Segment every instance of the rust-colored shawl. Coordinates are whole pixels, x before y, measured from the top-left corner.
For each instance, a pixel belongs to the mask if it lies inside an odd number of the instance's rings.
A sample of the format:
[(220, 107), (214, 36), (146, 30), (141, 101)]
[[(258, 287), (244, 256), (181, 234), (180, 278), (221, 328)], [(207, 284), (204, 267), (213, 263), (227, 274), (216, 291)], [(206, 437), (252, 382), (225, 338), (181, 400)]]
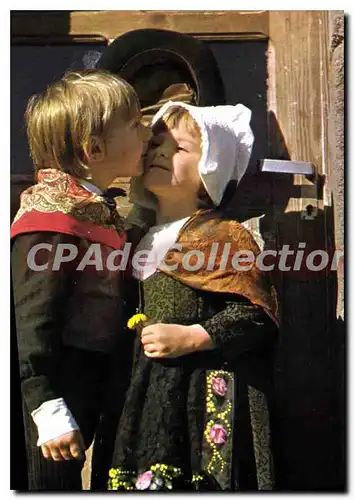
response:
[[(230, 220), (227, 216), (216, 210), (199, 210), (190, 218), (180, 231), (175, 246), (168, 251), (165, 257), (164, 264), (159, 267), (160, 271), (193, 288), (213, 292), (237, 294), (247, 298), (254, 304), (262, 307), (278, 326), (279, 325), (276, 292), (270, 281), (269, 276), (258, 268), (255, 261), (261, 251), (252, 236), (241, 224), (234, 220)], [(205, 257), (203, 266), (196, 270), (188, 270), (187, 262), (191, 266), (197, 263), (198, 258), (195, 254), (196, 250), (201, 251)], [(247, 261), (241, 259), (233, 265), (232, 258), (237, 251), (240, 258), (245, 251), (253, 254), (255, 258)], [(226, 262), (226, 253), (229, 254)]]

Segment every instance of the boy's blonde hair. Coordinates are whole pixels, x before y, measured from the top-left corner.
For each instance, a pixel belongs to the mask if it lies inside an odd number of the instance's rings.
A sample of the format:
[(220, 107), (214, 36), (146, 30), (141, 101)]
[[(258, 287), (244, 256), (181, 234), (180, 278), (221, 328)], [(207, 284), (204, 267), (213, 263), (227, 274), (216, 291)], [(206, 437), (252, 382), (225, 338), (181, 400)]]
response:
[(201, 139), (201, 134), (200, 129), (197, 123), (188, 111), (188, 110), (181, 106), (173, 106), (169, 109), (168, 109), (158, 122), (153, 126), (153, 131), (158, 133), (158, 128), (163, 124), (170, 129), (176, 128), (182, 123), (185, 125), (187, 132), (195, 138)]
[(74, 71), (68, 73), (60, 80), (51, 84), (43, 93), (30, 97), (25, 114), (30, 153), (36, 169), (49, 168), (57, 168), (78, 177), (90, 178), (89, 170), (87, 166), (87, 155), (91, 137), (95, 135), (105, 140), (105, 135), (113, 119), (118, 118), (127, 123), (139, 115), (140, 109), (138, 98), (132, 86), (119, 77), (102, 70), (91, 69)]

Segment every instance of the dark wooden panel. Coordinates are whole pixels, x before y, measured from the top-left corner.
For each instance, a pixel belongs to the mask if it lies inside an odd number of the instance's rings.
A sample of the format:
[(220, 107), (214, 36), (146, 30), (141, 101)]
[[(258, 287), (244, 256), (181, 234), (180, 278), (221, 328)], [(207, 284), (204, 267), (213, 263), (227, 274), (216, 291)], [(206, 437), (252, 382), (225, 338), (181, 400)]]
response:
[(48, 84), (61, 77), (66, 71), (77, 68), (92, 67), (106, 46), (106, 42), (96, 43), (80, 43), (61, 45), (51, 45), (49, 40), (47, 45), (16, 45), (11, 47), (11, 173), (16, 174), (31, 173), (32, 166), (27, 147), (27, 140), (25, 131), (24, 114), (28, 99), (31, 95), (43, 91)]

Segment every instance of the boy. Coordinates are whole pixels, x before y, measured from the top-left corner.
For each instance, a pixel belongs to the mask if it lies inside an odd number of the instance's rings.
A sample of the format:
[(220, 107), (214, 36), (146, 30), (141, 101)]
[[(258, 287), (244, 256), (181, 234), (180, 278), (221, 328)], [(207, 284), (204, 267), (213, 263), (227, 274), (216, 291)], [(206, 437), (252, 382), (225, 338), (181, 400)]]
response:
[[(122, 324), (122, 274), (105, 264), (111, 253), (121, 249), (126, 239), (115, 205), (107, 202), (103, 193), (117, 176), (127, 177), (140, 175), (144, 130), (140, 122), (140, 106), (133, 88), (120, 78), (101, 70), (73, 71), (48, 87), (45, 92), (30, 99), (25, 115), (30, 152), (36, 169), (37, 183), (22, 194), (20, 208), (11, 227), (12, 249), (12, 277), (27, 453), (29, 490), (80, 490), (84, 452), (91, 444), (104, 402), (104, 391)], [(128, 343), (118, 349), (127, 360)], [(125, 382), (127, 362), (122, 367), (122, 388)]]

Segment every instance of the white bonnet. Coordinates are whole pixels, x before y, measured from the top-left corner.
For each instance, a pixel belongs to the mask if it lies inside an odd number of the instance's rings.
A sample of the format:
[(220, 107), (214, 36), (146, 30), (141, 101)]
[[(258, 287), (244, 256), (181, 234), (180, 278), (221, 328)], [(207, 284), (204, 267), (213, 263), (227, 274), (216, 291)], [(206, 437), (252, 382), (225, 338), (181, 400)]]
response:
[(201, 156), (198, 167), (201, 179), (207, 192), (216, 206), (220, 204), (227, 185), (230, 180), (240, 181), (246, 171), (250, 157), (254, 140), (254, 136), (250, 127), (251, 111), (242, 104), (217, 106), (199, 107), (176, 101), (169, 101), (161, 107), (152, 120), (152, 126), (172, 107), (184, 107), (194, 119), (200, 128), (201, 132), (202, 148)]

